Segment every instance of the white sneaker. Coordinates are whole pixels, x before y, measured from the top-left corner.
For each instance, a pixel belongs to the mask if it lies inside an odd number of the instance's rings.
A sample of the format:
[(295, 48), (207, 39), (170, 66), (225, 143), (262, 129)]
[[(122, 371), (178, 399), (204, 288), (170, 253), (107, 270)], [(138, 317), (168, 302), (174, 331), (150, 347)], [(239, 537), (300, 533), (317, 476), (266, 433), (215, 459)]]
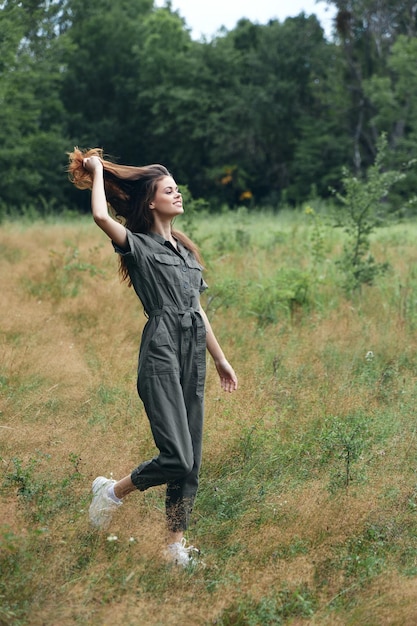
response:
[(200, 552), (198, 549), (193, 546), (186, 546), (186, 541), (184, 537), (180, 542), (176, 542), (168, 545), (167, 550), (167, 556), (170, 561), (176, 565), (184, 567), (197, 564), (198, 561), (197, 558)]
[(102, 530), (106, 530), (110, 523), (113, 513), (122, 503), (121, 501), (118, 503), (112, 500), (107, 494), (108, 488), (117, 482), (114, 480), (100, 476), (93, 481), (92, 486), (93, 498), (89, 510), (90, 523), (96, 528)]

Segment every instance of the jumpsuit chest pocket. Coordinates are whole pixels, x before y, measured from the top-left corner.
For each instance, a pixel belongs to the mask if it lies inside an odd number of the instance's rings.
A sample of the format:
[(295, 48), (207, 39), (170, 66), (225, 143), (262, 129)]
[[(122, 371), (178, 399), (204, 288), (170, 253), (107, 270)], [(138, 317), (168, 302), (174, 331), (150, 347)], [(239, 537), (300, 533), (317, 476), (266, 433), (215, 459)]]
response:
[(166, 283), (178, 285), (182, 285), (186, 284), (195, 289), (199, 289), (201, 283), (202, 267), (194, 258), (190, 258), (183, 260), (175, 256), (167, 254), (154, 254), (155, 264), (155, 278), (158, 283)]
[(203, 267), (198, 263), (196, 259), (191, 258), (187, 260), (187, 267), (189, 278), (191, 285), (194, 289), (200, 290), (200, 288), (202, 281), (202, 275)]
[(180, 284), (182, 276), (181, 267), (182, 263), (180, 258), (167, 254), (154, 254), (155, 266), (155, 278), (158, 283)]

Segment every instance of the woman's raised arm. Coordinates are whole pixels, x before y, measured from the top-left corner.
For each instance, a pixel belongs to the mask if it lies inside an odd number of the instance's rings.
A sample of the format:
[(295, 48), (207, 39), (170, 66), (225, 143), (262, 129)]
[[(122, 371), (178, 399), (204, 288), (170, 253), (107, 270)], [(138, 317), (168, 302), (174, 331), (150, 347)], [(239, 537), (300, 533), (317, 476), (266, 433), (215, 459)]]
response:
[(126, 247), (127, 237), (126, 228), (110, 216), (108, 211), (107, 202), (104, 185), (103, 166), (99, 156), (92, 156), (83, 159), (83, 167), (91, 173), (93, 179), (92, 188), (91, 204), (93, 217), (96, 223), (108, 236), (115, 244), (122, 248)]

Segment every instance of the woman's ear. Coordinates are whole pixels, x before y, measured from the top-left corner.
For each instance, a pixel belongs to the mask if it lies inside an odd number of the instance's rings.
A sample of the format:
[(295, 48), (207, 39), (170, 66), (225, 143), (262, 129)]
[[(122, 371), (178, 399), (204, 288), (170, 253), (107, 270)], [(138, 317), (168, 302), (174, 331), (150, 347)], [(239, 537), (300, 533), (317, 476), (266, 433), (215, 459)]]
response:
[(154, 201), (153, 203), (152, 201), (149, 205), (150, 210), (151, 209), (154, 209), (155, 207)]

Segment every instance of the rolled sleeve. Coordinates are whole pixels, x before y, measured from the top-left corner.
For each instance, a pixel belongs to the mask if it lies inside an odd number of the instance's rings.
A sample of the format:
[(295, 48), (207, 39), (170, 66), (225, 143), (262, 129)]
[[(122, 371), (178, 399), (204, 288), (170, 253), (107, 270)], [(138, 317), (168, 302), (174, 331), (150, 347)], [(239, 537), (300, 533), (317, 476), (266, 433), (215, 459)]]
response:
[(137, 247), (135, 244), (133, 235), (130, 230), (126, 229), (127, 239), (126, 248), (122, 248), (112, 241), (113, 249), (114, 247), (115, 252), (122, 256), (126, 258), (130, 257), (135, 258), (135, 254), (134, 253)]

